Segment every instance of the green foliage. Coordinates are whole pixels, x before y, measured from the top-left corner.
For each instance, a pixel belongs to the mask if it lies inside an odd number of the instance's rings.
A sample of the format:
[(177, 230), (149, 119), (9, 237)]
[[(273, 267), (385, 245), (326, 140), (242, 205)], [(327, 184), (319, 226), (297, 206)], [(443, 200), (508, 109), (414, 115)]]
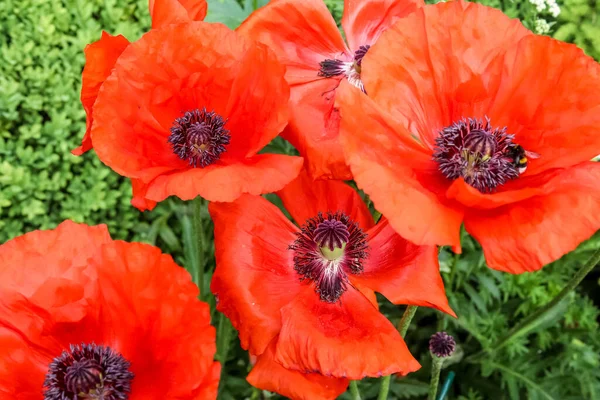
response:
[(85, 45), (98, 39), (103, 28), (112, 33), (122, 33), (134, 40), (149, 24), (146, 0), (3, 0), (0, 4), (0, 125), (0, 242), (30, 230), (53, 227), (65, 219), (108, 224), (114, 237), (129, 238), (134, 237), (141, 214), (130, 206), (130, 188), (128, 183), (100, 163), (93, 153), (78, 158), (70, 154), (70, 150), (77, 146), (85, 130), (85, 115), (79, 100), (80, 78), (84, 60), (83, 49)]
[(565, 0), (562, 4), (562, 11), (559, 17), (560, 25), (553, 36), (557, 39), (574, 43), (580, 47), (589, 55), (598, 60), (600, 59), (600, 2), (593, 0)]

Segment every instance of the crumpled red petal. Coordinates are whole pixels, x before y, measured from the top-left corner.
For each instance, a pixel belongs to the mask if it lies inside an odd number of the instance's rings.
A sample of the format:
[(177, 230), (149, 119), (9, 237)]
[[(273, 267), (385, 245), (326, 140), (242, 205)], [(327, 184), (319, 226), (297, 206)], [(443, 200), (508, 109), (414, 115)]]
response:
[(149, 9), (152, 20), (152, 28), (156, 29), (166, 25), (177, 23), (184, 23), (194, 21), (203, 21), (207, 13), (207, 4), (206, 0), (149, 0)]
[(93, 107), (99, 92), (100, 88), (106, 79), (110, 74), (118, 58), (125, 49), (130, 43), (124, 36), (120, 35), (113, 36), (103, 31), (101, 39), (86, 46), (84, 50), (86, 61), (82, 74), (82, 78), (81, 101), (86, 113), (86, 130), (80, 146), (72, 151), (72, 154), (79, 156), (91, 149), (93, 147), (90, 134), (93, 121)]
[(283, 323), (277, 344), (275, 360), (287, 368), (305, 372), (318, 372), (324, 375), (352, 379), (361, 379), (367, 376), (375, 377), (398, 373), (404, 375), (419, 369), (420, 365), (410, 353), (398, 331), (362, 294), (350, 287), (335, 304), (321, 301), (314, 291), (314, 287), (310, 285), (302, 290), (291, 303), (280, 309)]
[(387, 219), (383, 218), (376, 226), (367, 232), (367, 238), (370, 250), (369, 255), (365, 262), (363, 273), (349, 276), (352, 283), (362, 285), (382, 294), (394, 304), (404, 304), (431, 307), (456, 317), (456, 315), (449, 306), (439, 268), (437, 246), (418, 246), (404, 239), (393, 230)]
[[(361, 75), (367, 92), (380, 108), (390, 113), (407, 127), (410, 133), (432, 148), (439, 130), (462, 118), (484, 118), (490, 107), (499, 88), (503, 70), (504, 54), (522, 38), (531, 34), (518, 19), (510, 19), (499, 10), (474, 3), (458, 1), (423, 6), (386, 31), (372, 47), (363, 61), (363, 71)], [(464, 21), (472, 21), (467, 28)], [(492, 118), (492, 125), (498, 123)]]
[(573, 250), (582, 242), (594, 234), (600, 227), (600, 215), (597, 211), (600, 206), (600, 188), (598, 184), (600, 177), (600, 163), (588, 162), (571, 168), (562, 170), (562, 174), (557, 175), (549, 186), (554, 187), (554, 191), (520, 202), (491, 210), (480, 211), (476, 210), (470, 211), (465, 215), (465, 227), (481, 244), (489, 267), (495, 269), (512, 273), (519, 273), (537, 270)]
[(252, 385), (260, 389), (275, 392), (292, 400), (334, 400), (345, 391), (349, 383), (348, 379), (340, 378), (326, 377), (316, 373), (304, 373), (287, 369), (274, 360), (276, 339), (275, 338), (262, 355), (258, 356), (257, 361), (247, 378), (248, 382)]
[(424, 5), (423, 0), (344, 0), (344, 13), (342, 19), (342, 25), (350, 49), (355, 51), (361, 46), (374, 44), (381, 34), (401, 18), (408, 15)]
[(238, 198), (243, 194), (251, 194), (258, 195), (277, 191), (297, 176), (303, 165), (303, 158), (274, 154), (260, 154), (242, 161), (228, 164), (220, 163), (203, 168), (189, 169), (166, 175), (161, 175), (149, 183), (146, 190), (145, 199), (155, 202), (162, 201), (170, 195), (174, 195), (184, 200), (191, 200), (198, 195), (210, 201), (230, 202)]
[(313, 180), (306, 171), (302, 171), (298, 177), (276, 193), (282, 200), (284, 206), (294, 219), (298, 225), (302, 225), (310, 218), (317, 216), (319, 212), (323, 213), (340, 211), (346, 214), (353, 221), (358, 223), (365, 232), (374, 225), (373, 219), (366, 205), (357, 192), (344, 182), (329, 180)]
[(299, 277), (293, 268), (293, 253), (287, 248), (296, 238), (295, 233), (297, 229), (281, 212), (278, 208), (262, 197), (245, 195), (231, 203), (210, 203), (209, 210), (215, 226), (215, 254), (217, 266), (211, 284), (211, 290), (218, 300), (217, 309), (227, 316), (238, 331), (242, 347), (257, 355), (262, 354), (281, 328), (281, 308), (292, 301), (301, 288), (301, 283)]

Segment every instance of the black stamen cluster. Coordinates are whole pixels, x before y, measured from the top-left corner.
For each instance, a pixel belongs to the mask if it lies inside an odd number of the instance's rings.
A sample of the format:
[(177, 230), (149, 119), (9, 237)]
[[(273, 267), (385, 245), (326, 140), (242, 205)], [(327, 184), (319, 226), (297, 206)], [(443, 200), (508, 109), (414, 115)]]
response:
[(213, 163), (220, 158), (221, 153), (226, 152), (226, 147), (230, 142), (230, 138), (229, 131), (224, 128), (227, 121), (214, 112), (207, 112), (205, 108), (201, 110), (197, 109), (185, 113), (183, 117), (176, 119), (171, 130), (171, 134), (168, 139), (175, 154), (179, 156), (182, 160), (187, 160), (192, 167), (205, 167)]
[(121, 354), (114, 352), (111, 348), (92, 344), (84, 344), (80, 345), (71, 345), (69, 351), (64, 351), (50, 363), (44, 384), (44, 400), (73, 400), (81, 398), (96, 398), (106, 400), (127, 400), (131, 389), (131, 382), (134, 377), (133, 373), (129, 371), (130, 363)]
[[(315, 283), (317, 292), (321, 300), (331, 303), (336, 302), (347, 289), (348, 280), (347, 273), (360, 274), (363, 270), (362, 264), (368, 255), (367, 235), (361, 229), (356, 222), (351, 221), (349, 217), (340, 211), (333, 213), (329, 212), (325, 215), (319, 213), (316, 217), (308, 219), (297, 235), (297, 239), (288, 248), (294, 251), (294, 268), (299, 275), (301, 281), (309, 280)], [(342, 255), (336, 260), (327, 260), (321, 251), (322, 244), (330, 248), (326, 233), (333, 230), (338, 233), (346, 244)], [(345, 227), (348, 236), (342, 231), (341, 224)], [(337, 245), (336, 239), (331, 239), (337, 248), (342, 248)]]
[(446, 178), (453, 180), (462, 177), (466, 183), (483, 193), (493, 192), (497, 187), (520, 176), (509, 153), (513, 145), (512, 141), (514, 137), (506, 133), (506, 128), (498, 129), (491, 126), (489, 119), (484, 122), (476, 119), (468, 119), (459, 121), (441, 131), (435, 142), (436, 146), (434, 150), (433, 158), (439, 165), (439, 169)]

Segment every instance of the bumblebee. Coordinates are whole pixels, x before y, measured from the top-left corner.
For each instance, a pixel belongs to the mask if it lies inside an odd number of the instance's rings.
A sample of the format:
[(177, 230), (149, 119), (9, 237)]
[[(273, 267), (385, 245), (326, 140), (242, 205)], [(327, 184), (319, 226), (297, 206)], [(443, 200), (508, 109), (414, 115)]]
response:
[(526, 171), (528, 164), (528, 158), (535, 159), (539, 158), (539, 154), (533, 152), (527, 151), (521, 146), (517, 144), (513, 144), (509, 148), (507, 152), (507, 156), (511, 159), (513, 164), (519, 173), (520, 175)]

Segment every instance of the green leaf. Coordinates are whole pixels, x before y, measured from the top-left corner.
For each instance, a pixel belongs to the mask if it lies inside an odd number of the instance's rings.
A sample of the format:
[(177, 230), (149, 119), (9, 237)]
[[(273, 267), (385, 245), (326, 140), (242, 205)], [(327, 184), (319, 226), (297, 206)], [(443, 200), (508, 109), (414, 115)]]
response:
[(424, 382), (419, 381), (414, 379), (406, 378), (399, 379), (393, 380), (390, 389), (392, 393), (400, 399), (413, 398), (411, 397), (423, 396), (427, 394), (429, 389), (429, 384)]

